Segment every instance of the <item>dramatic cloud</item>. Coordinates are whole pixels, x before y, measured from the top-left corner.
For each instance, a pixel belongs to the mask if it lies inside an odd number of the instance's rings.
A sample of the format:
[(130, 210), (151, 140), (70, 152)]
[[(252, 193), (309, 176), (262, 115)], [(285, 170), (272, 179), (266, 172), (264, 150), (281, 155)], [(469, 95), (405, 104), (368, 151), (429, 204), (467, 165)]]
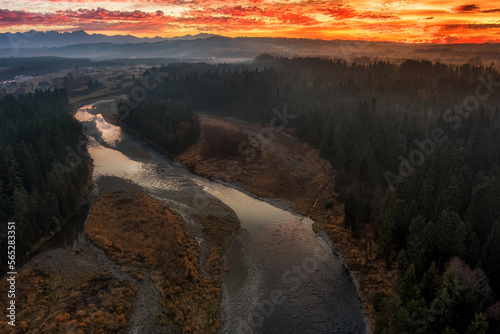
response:
[(479, 11), (480, 7), (478, 5), (474, 4), (466, 4), (468, 5), (463, 5), (455, 7), (454, 10), (456, 12), (470, 12)]
[(13, 11), (0, 9), (0, 26), (5, 27), (19, 25), (61, 25), (68, 24), (75, 25), (97, 21), (110, 23), (124, 21), (133, 21), (141, 23), (151, 24), (151, 22), (156, 22), (160, 23), (170, 21), (170, 18), (166, 16), (160, 11), (153, 13), (142, 12), (137, 10), (132, 12), (110, 11), (103, 8), (89, 10), (85, 9), (58, 11), (51, 13), (34, 13), (23, 11)]
[(455, 31), (460, 30), (458, 31), (469, 30), (474, 30), (495, 29), (500, 29), (500, 24), (452, 24), (450, 25), (446, 25), (442, 26), (442, 30), (447, 31)]
[[(488, 0), (465, 4), (462, 0), (439, 1), (431, 0), (387, 0), (383, 1), (361, 0), (175, 0), (0, 0), (0, 32), (26, 31), (32, 29), (65, 31), (80, 30), (110, 34), (125, 33), (143, 36), (177, 36), (190, 33), (206, 32), (219, 33), (228, 36), (269, 36), (280, 37), (366, 39), (414, 42), (440, 42), (444, 43), (481, 40), (494, 41), (498, 40), (500, 29), (496, 23), (500, 22), (500, 9), (496, 0)], [(476, 36), (467, 37), (472, 31)]]
[(339, 20), (346, 19), (373, 19), (377, 20), (398, 19), (396, 15), (386, 12), (382, 11), (377, 12), (375, 11), (357, 11), (352, 7), (348, 5), (345, 6), (339, 5), (332, 8), (327, 8), (323, 9), (323, 13), (324, 13), (334, 18)]
[(500, 12), (500, 8), (495, 8), (497, 9), (493, 9), (483, 10), (480, 12), (484, 13), (498, 13)]
[(490, 9), (481, 10), (480, 6), (476, 4), (466, 4), (468, 5), (463, 5), (452, 8), (454, 12), (464, 13), (471, 12), (490, 13), (496, 13), (500, 12), (500, 8), (496, 8)]

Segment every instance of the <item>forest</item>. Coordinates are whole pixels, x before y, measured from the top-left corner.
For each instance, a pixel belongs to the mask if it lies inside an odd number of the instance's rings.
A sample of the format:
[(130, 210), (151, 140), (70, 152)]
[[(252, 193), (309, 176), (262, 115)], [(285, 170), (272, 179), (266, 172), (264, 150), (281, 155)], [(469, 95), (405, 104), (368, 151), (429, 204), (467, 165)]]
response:
[(126, 102), (121, 102), (118, 108), (120, 114), (120, 118), (126, 126), (152, 142), (161, 150), (170, 154), (175, 155), (180, 153), (186, 149), (197, 140), (200, 130), (199, 123), (193, 110), (189, 108), (181, 101), (164, 100), (159, 90), (150, 93), (147, 99), (138, 105), (129, 107)]
[[(91, 163), (86, 147), (86, 137), (80, 123), (69, 114), (68, 98), (66, 90), (38, 91), (34, 94), (21, 95), (17, 98), (5, 96), (0, 103), (0, 209), (1, 233), (6, 233), (6, 221), (16, 222), (16, 257), (20, 259), (59, 228), (64, 222), (74, 214), (80, 205), (84, 191), (89, 182), (91, 171)], [(0, 251), (6, 253), (6, 243), (2, 240)], [(2, 257), (1, 269), (4, 270), (6, 265), (6, 257)]]
[(356, 237), (362, 238), (367, 231), (375, 231), (376, 241), (382, 251), (387, 267), (396, 268), (397, 278), (393, 295), (379, 296), (372, 301), (378, 315), (373, 328), (375, 333), (500, 333), (500, 113), (499, 74), (493, 65), (465, 64), (458, 66), (426, 61), (407, 60), (400, 64), (381, 61), (360, 65), (339, 60), (316, 58), (282, 58), (263, 54), (247, 65), (170, 64), (159, 69), (168, 74), (155, 92), (139, 107), (146, 118), (141, 125), (133, 112), (125, 121), (143, 128), (162, 139), (169, 135), (160, 130), (176, 128), (191, 117), (181, 117), (173, 124), (158, 111), (163, 102), (171, 110), (175, 104), (163, 100), (180, 100), (189, 108), (221, 116), (228, 116), (265, 124), (274, 117), (273, 110), (290, 115), (290, 124), (299, 138), (320, 150), (322, 156), (330, 162), (337, 172), (335, 192), (345, 204), (345, 224)]

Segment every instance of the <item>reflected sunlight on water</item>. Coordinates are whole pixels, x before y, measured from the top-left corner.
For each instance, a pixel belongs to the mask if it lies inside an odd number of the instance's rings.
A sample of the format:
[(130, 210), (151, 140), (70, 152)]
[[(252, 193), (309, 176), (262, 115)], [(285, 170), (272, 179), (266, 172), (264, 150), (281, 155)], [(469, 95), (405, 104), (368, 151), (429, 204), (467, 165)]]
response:
[(130, 159), (120, 152), (115, 150), (104, 147), (95, 142), (95, 144), (89, 148), (89, 152), (92, 158), (95, 162), (95, 168), (94, 172), (96, 176), (103, 175), (108, 175), (127, 178), (130, 175), (140, 170), (142, 164)]
[(87, 133), (89, 136), (100, 137), (106, 144), (110, 146), (114, 146), (120, 141), (124, 138), (122, 130), (119, 126), (112, 125), (105, 120), (101, 114), (94, 115), (89, 112), (93, 109), (88, 107), (83, 107), (76, 112), (74, 116), (78, 120), (84, 124), (88, 122), (94, 123), (94, 127), (87, 128)]

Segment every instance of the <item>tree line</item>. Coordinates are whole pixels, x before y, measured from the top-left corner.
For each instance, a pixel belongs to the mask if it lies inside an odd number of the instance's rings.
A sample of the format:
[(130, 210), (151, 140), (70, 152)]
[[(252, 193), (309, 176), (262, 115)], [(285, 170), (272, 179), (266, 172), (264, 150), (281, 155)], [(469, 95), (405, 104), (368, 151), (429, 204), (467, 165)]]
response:
[[(64, 89), (43, 92), (38, 91), (34, 94), (21, 95), (17, 98), (6, 96), (0, 101), (0, 211), (1, 233), (6, 233), (7, 221), (14, 221), (16, 225), (16, 253), (18, 259), (34, 248), (41, 239), (49, 236), (77, 211), (84, 191), (90, 177), (90, 158), (84, 154), (78, 164), (70, 159), (71, 153), (77, 151), (84, 153), (86, 139), (82, 125), (69, 114), (67, 93)], [(0, 252), (6, 255), (6, 243), (2, 240)], [(5, 269), (6, 257), (1, 256), (0, 268)]]
[(126, 107), (126, 102), (121, 102), (117, 109), (122, 112), (121, 117), (124, 124), (135, 131), (142, 136), (150, 140), (160, 149), (170, 154), (177, 155), (186, 149), (197, 140), (200, 130), (198, 119), (192, 109), (187, 107), (184, 103), (178, 100), (175, 101), (163, 98), (160, 90), (149, 92), (147, 98), (139, 104), (131, 108)]

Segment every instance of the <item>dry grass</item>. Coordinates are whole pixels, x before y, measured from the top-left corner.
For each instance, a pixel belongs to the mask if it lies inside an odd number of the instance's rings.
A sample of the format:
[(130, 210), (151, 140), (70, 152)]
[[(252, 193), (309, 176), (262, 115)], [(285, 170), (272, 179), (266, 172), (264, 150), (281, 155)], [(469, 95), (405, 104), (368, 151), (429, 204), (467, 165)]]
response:
[[(132, 300), (138, 288), (130, 282), (117, 279), (112, 277), (106, 272), (95, 274), (82, 275), (70, 280), (58, 275), (53, 271), (35, 266), (24, 270), (17, 276), (16, 311), (16, 327), (8, 326), (4, 320), (6, 316), (5, 312), (8, 300), (5, 298), (0, 302), (1, 312), (0, 332), (5, 333), (77, 333), (81, 334), (94, 333), (123, 333), (127, 324), (126, 317), (131, 307)], [(7, 285), (5, 280), (0, 283), (0, 290), (2, 295), (6, 296)]]
[[(192, 235), (184, 229), (181, 217), (165, 205), (142, 194), (126, 192), (117, 192), (102, 196), (94, 205), (86, 227), (86, 232), (90, 239), (106, 251), (108, 255), (120, 264), (143, 265), (149, 269), (154, 283), (162, 296), (160, 301), (163, 307), (163, 314), (159, 316), (160, 323), (175, 323), (177, 332), (190, 333), (214, 333), (219, 327), (217, 316), (220, 298), (219, 283), (218, 276), (208, 278), (200, 273), (197, 245)], [(214, 253), (209, 261), (214, 268), (213, 273), (217, 275), (218, 254)]]
[[(331, 177), (332, 170), (327, 162), (319, 158), (318, 152), (296, 142), (282, 133), (272, 132), (272, 139), (264, 126), (235, 120), (214, 117), (200, 114), (199, 117), (202, 133), (198, 141), (184, 152), (177, 157), (187, 168), (200, 175), (221, 180), (239, 185), (257, 196), (277, 200), (290, 207), (300, 213), (306, 215), (311, 207), (318, 192)], [(231, 148), (241, 145), (240, 150), (236, 155), (232, 149), (221, 149), (225, 140)]]
[(239, 155), (238, 148), (241, 143), (248, 140), (248, 135), (239, 129), (227, 128), (221, 128), (216, 126), (208, 125), (203, 127), (201, 135), (205, 144), (203, 148), (203, 153), (205, 158), (220, 157), (226, 158), (231, 157), (236, 157)]
[(123, 266), (121, 270), (126, 273), (127, 273), (138, 280), (138, 281), (142, 281), (144, 278), (143, 273), (135, 269), (125, 266), (124, 268)]

